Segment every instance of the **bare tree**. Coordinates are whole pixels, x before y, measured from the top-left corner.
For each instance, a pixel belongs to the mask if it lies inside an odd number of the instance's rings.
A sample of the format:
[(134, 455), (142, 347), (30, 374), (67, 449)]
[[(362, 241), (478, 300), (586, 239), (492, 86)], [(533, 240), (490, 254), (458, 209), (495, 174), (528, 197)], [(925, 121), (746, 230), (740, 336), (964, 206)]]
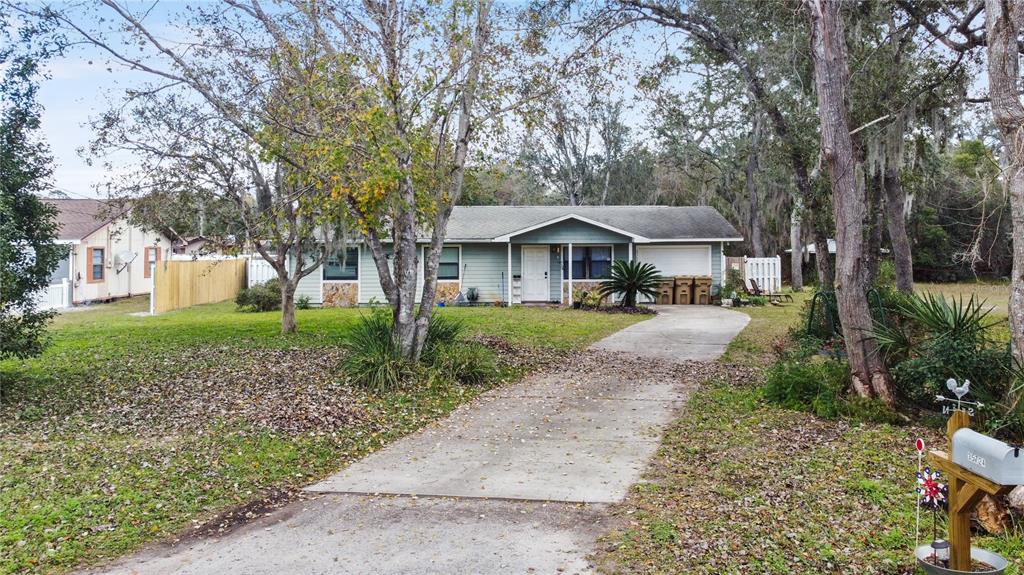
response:
[(890, 405), (895, 402), (890, 386), (890, 378), (871, 333), (872, 320), (865, 292), (864, 277), (864, 250), (863, 225), (865, 214), (864, 196), (858, 191), (855, 149), (848, 120), (847, 95), (849, 76), (845, 35), (840, 0), (803, 0), (811, 26), (811, 43), (821, 125), (822, 152), (828, 166), (832, 184), (832, 199), (837, 231), (837, 297), (844, 340), (849, 360), (853, 388), (861, 396), (875, 395)]

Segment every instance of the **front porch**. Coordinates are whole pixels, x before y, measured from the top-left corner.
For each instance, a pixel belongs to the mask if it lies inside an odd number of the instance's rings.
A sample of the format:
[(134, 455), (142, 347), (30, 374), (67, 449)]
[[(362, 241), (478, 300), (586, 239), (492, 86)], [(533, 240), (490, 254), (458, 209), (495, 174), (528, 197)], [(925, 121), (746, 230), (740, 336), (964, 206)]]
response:
[(580, 290), (589, 291), (597, 288), (610, 272), (612, 262), (616, 260), (630, 261), (634, 250), (632, 243), (521, 243), (509, 241), (507, 247), (507, 274), (512, 280), (509, 287), (512, 292), (504, 297), (506, 304), (548, 304), (573, 305), (575, 297), (574, 292)]

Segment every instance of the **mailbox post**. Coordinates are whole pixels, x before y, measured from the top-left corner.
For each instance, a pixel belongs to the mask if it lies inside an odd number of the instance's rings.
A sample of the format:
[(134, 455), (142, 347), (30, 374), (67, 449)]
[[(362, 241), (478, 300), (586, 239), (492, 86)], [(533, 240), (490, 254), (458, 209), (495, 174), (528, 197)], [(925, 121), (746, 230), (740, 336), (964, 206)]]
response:
[(953, 441), (958, 431), (969, 429), (970, 418), (967, 412), (958, 408), (953, 410), (947, 424), (948, 452), (932, 449), (927, 458), (933, 467), (945, 473), (948, 478), (948, 538), (950, 546), (950, 568), (958, 571), (971, 572), (971, 512), (985, 495), (1000, 496), (1008, 493), (1016, 486), (1001, 484), (984, 477), (957, 463), (968, 455), (959, 451), (967, 447), (960, 441)]

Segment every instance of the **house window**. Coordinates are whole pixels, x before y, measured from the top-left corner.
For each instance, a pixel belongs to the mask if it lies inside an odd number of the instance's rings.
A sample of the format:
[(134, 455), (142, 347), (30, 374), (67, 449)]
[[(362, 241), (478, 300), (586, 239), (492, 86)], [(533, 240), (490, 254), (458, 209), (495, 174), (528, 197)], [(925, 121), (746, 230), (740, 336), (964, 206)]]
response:
[(161, 249), (158, 245), (154, 247), (146, 247), (144, 251), (144, 278), (151, 278), (152, 270), (155, 265), (161, 259)]
[(325, 262), (323, 274), (323, 280), (358, 280), (359, 250), (355, 247), (345, 249), (344, 259), (341, 254), (335, 254), (328, 257)]
[(104, 248), (88, 248), (87, 255), (89, 262), (89, 282), (100, 282), (104, 280), (105, 274), (105, 252)]
[(438, 267), (437, 280), (458, 280), (460, 271), (460, 249), (457, 247), (444, 247), (441, 252)]
[[(572, 279), (600, 279), (608, 277), (610, 270), (612, 258), (611, 246), (574, 247), (572, 255)], [(563, 258), (563, 279), (568, 279), (568, 271), (567, 260)]]

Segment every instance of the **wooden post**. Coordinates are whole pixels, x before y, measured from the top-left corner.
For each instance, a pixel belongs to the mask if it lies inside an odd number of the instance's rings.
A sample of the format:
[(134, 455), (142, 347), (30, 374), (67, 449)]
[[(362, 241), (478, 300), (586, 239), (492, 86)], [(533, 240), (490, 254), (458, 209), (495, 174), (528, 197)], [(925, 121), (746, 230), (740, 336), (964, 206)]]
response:
[[(966, 486), (962, 478), (952, 475), (947, 478), (948, 492), (948, 536), (950, 547), (950, 568), (969, 572), (971, 564), (971, 508), (963, 506), (961, 490)], [(956, 431), (970, 426), (970, 418), (966, 412), (959, 410), (954, 410), (947, 423), (947, 438), (948, 452), (952, 458), (953, 448), (953, 436)]]

